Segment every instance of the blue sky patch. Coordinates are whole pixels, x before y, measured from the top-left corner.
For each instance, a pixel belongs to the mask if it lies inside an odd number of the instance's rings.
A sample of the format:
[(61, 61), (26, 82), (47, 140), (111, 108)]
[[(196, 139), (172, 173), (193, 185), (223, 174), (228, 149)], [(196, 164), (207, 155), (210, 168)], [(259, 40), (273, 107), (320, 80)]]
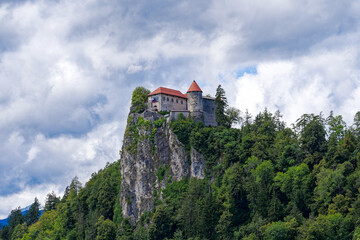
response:
[(236, 75), (236, 79), (237, 78), (244, 76), (245, 72), (247, 74), (252, 74), (254, 75), (258, 73), (257, 70), (257, 69), (256, 65), (251, 65), (253, 66), (247, 66), (243, 68), (241, 68), (236, 71), (235, 70)]

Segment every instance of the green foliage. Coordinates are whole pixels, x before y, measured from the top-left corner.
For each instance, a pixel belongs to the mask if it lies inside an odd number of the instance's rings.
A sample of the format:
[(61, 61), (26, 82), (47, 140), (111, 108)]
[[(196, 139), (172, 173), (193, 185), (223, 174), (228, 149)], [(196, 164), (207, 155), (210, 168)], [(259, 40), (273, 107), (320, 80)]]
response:
[(275, 178), (276, 185), (280, 187), (281, 192), (286, 194), (289, 200), (288, 207), (287, 211), (290, 213), (295, 208), (300, 211), (308, 217), (309, 211), (308, 207), (311, 203), (312, 191), (312, 184), (313, 182), (310, 174), (310, 170), (308, 166), (304, 163), (302, 164), (298, 166), (290, 167), (288, 171), (284, 173), (278, 172)]
[[(48, 194), (43, 215), (27, 227), (19, 209), (12, 210), (9, 225), (0, 230), (1, 239), (184, 239), (354, 239), (360, 239), (360, 113), (356, 114), (354, 123), (349, 129), (340, 116), (332, 114), (325, 120), (322, 115), (306, 114), (299, 118), (292, 129), (286, 127), (279, 112), (273, 114), (265, 109), (253, 118), (247, 113), (240, 129), (234, 129), (222, 126), (216, 127), (207, 127), (183, 116), (169, 125), (190, 155), (191, 149), (195, 149), (205, 157), (205, 179), (185, 178), (179, 181), (173, 181), (169, 173), (169, 166), (162, 164), (155, 173), (159, 181), (166, 185), (163, 189), (156, 187), (153, 193), (153, 202), (155, 209), (144, 213), (136, 225), (132, 225), (129, 220), (123, 218), (121, 205), (119, 200), (120, 188), (119, 161), (111, 164), (91, 176), (84, 188), (76, 177), (67, 188), (61, 200), (53, 193)], [(136, 150), (137, 144), (145, 139), (154, 144), (160, 128), (164, 126), (166, 119), (162, 118), (154, 122), (146, 121), (137, 114), (130, 114), (125, 135), (132, 151)], [(147, 134), (140, 134), (139, 129), (144, 130)]]
[(222, 202), (223, 206), (229, 212), (227, 215), (232, 215), (231, 220), (232, 224), (237, 225), (243, 223), (248, 219), (249, 215), (248, 201), (246, 195), (245, 185), (244, 172), (239, 163), (235, 163), (234, 165), (230, 167), (226, 170), (222, 180), (221, 186), (219, 190), (218, 195), (219, 202)]
[(56, 196), (56, 194), (52, 191), (51, 193), (47, 194), (46, 201), (45, 199), (45, 204), (44, 211), (48, 211), (56, 209), (57, 204), (60, 202), (60, 198)]
[[(300, 141), (302, 146), (304, 150), (311, 154), (313, 154), (317, 152), (323, 153), (326, 149), (326, 133), (324, 123), (324, 121), (321, 116), (312, 116), (306, 116), (306, 118), (309, 118), (305, 120), (301, 118), (298, 121), (298, 125), (303, 125), (303, 121), (308, 121), (308, 123), (304, 125), (304, 128), (302, 129), (301, 134)], [(305, 116), (302, 117), (305, 118)]]
[(143, 112), (147, 107), (148, 94), (150, 94), (150, 92), (149, 90), (144, 88), (145, 87), (137, 87), (133, 92), (132, 94), (131, 105), (132, 112), (139, 113)]
[(226, 98), (224, 89), (219, 85), (216, 90), (215, 99), (215, 111), (216, 121), (220, 127), (221, 126), (229, 127), (231, 126), (230, 123), (229, 119), (226, 114), (226, 111), (228, 107), (227, 98)]
[(28, 211), (25, 216), (25, 221), (27, 224), (28, 225), (34, 224), (38, 219), (40, 215), (40, 204), (37, 198), (35, 198), (34, 202), (30, 207)]
[(319, 172), (316, 176), (317, 179), (316, 184), (317, 185), (314, 190), (315, 204), (314, 202), (315, 209), (319, 208), (320, 213), (325, 213), (327, 209), (333, 198), (338, 194), (344, 193), (345, 191), (344, 189), (346, 181), (344, 174), (346, 170), (346, 164), (337, 166), (339, 167), (335, 170), (326, 168), (321, 168)]
[(13, 210), (12, 210), (9, 216), (8, 224), (8, 228), (6, 228), (4, 229), (5, 235), (1, 234), (1, 237), (5, 239), (10, 239), (17, 225), (25, 223), (24, 222), (24, 218), (21, 212), (20, 207), (17, 208)]
[(166, 115), (170, 113), (171, 112), (165, 111), (159, 111), (159, 114), (164, 115)]
[[(155, 140), (155, 137), (157, 133), (157, 128), (163, 127), (163, 124), (167, 121), (164, 117), (157, 120), (153, 122), (149, 120), (144, 120), (144, 118), (140, 116), (134, 114), (130, 114), (127, 121), (127, 126), (125, 132), (125, 136), (128, 140), (125, 147), (127, 151), (131, 153), (131, 154), (135, 154), (137, 149), (137, 144), (141, 141), (145, 139), (150, 139), (150, 141), (152, 145), (151, 147), (152, 153), (155, 153), (156, 147), (154, 144)], [(141, 129), (145, 130), (145, 134), (140, 134), (139, 131)]]
[(232, 239), (233, 232), (231, 231), (233, 214), (228, 211), (230, 210), (227, 210), (223, 212), (216, 227), (216, 232), (218, 236), (218, 240), (219, 239), (227, 240)]
[(19, 224), (15, 227), (13, 232), (11, 236), (11, 239), (14, 240), (21, 240), (23, 237), (27, 232), (28, 228), (26, 224), (27, 223), (22, 223), (24, 224)]
[(323, 239), (330, 240), (345, 239), (343, 240), (351, 239), (352, 235), (351, 233), (353, 229), (351, 222), (347, 218), (342, 216), (339, 212), (335, 214), (331, 214), (326, 216), (322, 215), (318, 216), (315, 221), (309, 221), (309, 226), (303, 229), (302, 235), (303, 239)]
[(267, 240), (290, 240), (295, 239), (292, 237), (294, 237), (291, 231), (286, 225), (284, 222), (278, 221), (280, 222), (274, 222), (268, 227), (267, 228), (264, 233), (264, 239)]
[(149, 227), (149, 239), (152, 240), (163, 239), (172, 237), (174, 231), (173, 226), (173, 221), (169, 210), (164, 206), (159, 206), (156, 210), (154, 215), (152, 219), (152, 223)]
[(156, 174), (159, 182), (162, 182), (165, 177), (165, 175), (169, 168), (169, 166), (160, 166), (158, 169), (157, 173)]
[(172, 130), (177, 136), (177, 137), (179, 140), (184, 146), (186, 150), (190, 151), (190, 135), (193, 130), (194, 129), (199, 126), (199, 125), (195, 123), (195, 121), (191, 118), (187, 118), (179, 116), (178, 120), (170, 122), (170, 126)]
[(166, 204), (170, 205), (171, 206), (176, 210), (180, 208), (181, 207), (181, 203), (187, 191), (188, 187), (188, 180), (189, 179), (185, 178), (179, 181), (175, 181), (169, 184), (168, 184), (166, 188), (162, 190), (163, 198)]
[(273, 164), (269, 161), (265, 161), (259, 165), (254, 169), (251, 170), (250, 180), (247, 184), (248, 196), (249, 203), (253, 210), (253, 214), (258, 214), (264, 218), (268, 217), (269, 209), (269, 205), (268, 204), (271, 200), (271, 186), (273, 182), (275, 174)]
[(239, 115), (241, 114), (240, 110), (234, 107), (229, 107), (227, 102), (227, 98), (226, 98), (224, 89), (219, 85), (216, 90), (215, 99), (215, 114), (216, 122), (217, 122), (219, 126), (229, 127), (233, 124), (240, 123), (242, 122), (242, 117)]
[(214, 239), (216, 235), (215, 230), (219, 217), (218, 212), (219, 207), (214, 198), (212, 192), (209, 191), (209, 187), (204, 180), (190, 179), (188, 188), (181, 203), (181, 207), (178, 212), (179, 216), (179, 223), (183, 230), (183, 234), (187, 237), (198, 237), (206, 239)]
[(107, 219), (105, 220), (104, 216), (101, 216), (98, 220), (96, 224), (97, 234), (95, 240), (104, 240), (115, 239), (116, 237), (116, 227), (114, 223), (111, 220)]
[(154, 121), (154, 124), (155, 128), (159, 128), (163, 126), (163, 125), (166, 121), (166, 119), (167, 118), (163, 117), (159, 119)]

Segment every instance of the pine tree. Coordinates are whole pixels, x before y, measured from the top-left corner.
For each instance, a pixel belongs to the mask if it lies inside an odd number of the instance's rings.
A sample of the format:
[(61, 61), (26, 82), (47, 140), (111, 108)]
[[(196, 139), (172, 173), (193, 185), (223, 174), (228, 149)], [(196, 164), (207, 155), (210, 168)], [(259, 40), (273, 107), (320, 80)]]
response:
[(228, 107), (227, 98), (226, 98), (224, 89), (219, 85), (216, 90), (215, 101), (215, 113), (216, 121), (220, 127), (221, 126), (230, 127), (230, 122), (226, 114), (226, 111)]
[(20, 207), (17, 208), (13, 210), (12, 210), (9, 216), (8, 224), (8, 228), (5, 228), (4, 234), (3, 232), (0, 236), (4, 238), (2, 239), (10, 239), (11, 236), (16, 226), (20, 224), (24, 223), (24, 218), (21, 211)]
[(40, 214), (40, 204), (37, 198), (35, 198), (34, 202), (30, 207), (28, 211), (25, 216), (25, 220), (28, 226), (38, 221)]
[(52, 192), (48, 194), (46, 199), (44, 211), (48, 211), (53, 210), (55, 209), (57, 204), (60, 202), (60, 198), (58, 198), (54, 192)]

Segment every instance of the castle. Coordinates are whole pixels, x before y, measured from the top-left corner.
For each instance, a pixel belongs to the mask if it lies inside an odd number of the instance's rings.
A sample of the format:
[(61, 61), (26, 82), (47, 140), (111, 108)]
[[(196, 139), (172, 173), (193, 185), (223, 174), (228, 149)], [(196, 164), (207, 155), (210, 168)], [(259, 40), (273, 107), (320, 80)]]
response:
[(168, 88), (160, 87), (155, 90), (148, 95), (148, 109), (151, 111), (166, 111), (170, 112), (169, 119), (177, 119), (180, 113), (186, 117), (190, 116), (195, 119), (201, 121), (208, 126), (218, 126), (215, 117), (215, 99), (211, 97), (206, 96), (202, 96), (202, 91), (198, 85), (194, 79), (186, 94), (182, 94), (179, 90), (170, 89)]

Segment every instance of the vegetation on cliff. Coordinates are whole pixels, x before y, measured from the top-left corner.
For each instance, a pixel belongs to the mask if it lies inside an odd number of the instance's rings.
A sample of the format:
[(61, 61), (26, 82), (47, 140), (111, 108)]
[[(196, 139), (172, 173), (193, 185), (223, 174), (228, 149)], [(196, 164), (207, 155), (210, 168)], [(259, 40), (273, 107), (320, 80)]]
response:
[[(154, 190), (153, 198), (156, 203), (153, 211), (144, 213), (136, 225), (131, 225), (128, 219), (124, 219), (119, 201), (120, 181), (119, 161), (108, 165), (90, 178), (83, 188), (76, 177), (66, 190), (64, 195), (60, 200), (53, 194), (48, 195), (45, 212), (35, 223), (22, 221), (17, 211), (13, 210), (14, 217), (12, 223), (0, 231), (0, 238), (5, 239), (246, 239), (284, 239), (360, 239), (360, 113), (357, 113), (351, 126), (346, 126), (341, 116), (336, 116), (332, 113), (326, 119), (323, 115), (304, 114), (289, 129), (282, 120), (279, 112), (273, 113), (265, 110), (254, 117), (246, 114), (239, 130), (228, 126), (208, 127), (189, 118), (181, 117), (176, 121), (170, 123), (170, 127), (187, 150), (195, 149), (204, 156), (206, 163), (204, 179), (186, 178), (179, 181), (169, 181), (166, 187), (159, 192)], [(158, 178), (163, 178), (167, 169), (158, 169)], [(128, 134), (136, 134), (136, 126), (130, 126)], [(147, 126), (146, 122), (142, 122), (141, 127)]]
[(143, 87), (137, 87), (133, 92), (132, 94), (131, 109), (132, 112), (138, 112), (136, 113), (143, 112), (147, 107), (148, 94), (150, 94), (150, 91), (147, 89)]

